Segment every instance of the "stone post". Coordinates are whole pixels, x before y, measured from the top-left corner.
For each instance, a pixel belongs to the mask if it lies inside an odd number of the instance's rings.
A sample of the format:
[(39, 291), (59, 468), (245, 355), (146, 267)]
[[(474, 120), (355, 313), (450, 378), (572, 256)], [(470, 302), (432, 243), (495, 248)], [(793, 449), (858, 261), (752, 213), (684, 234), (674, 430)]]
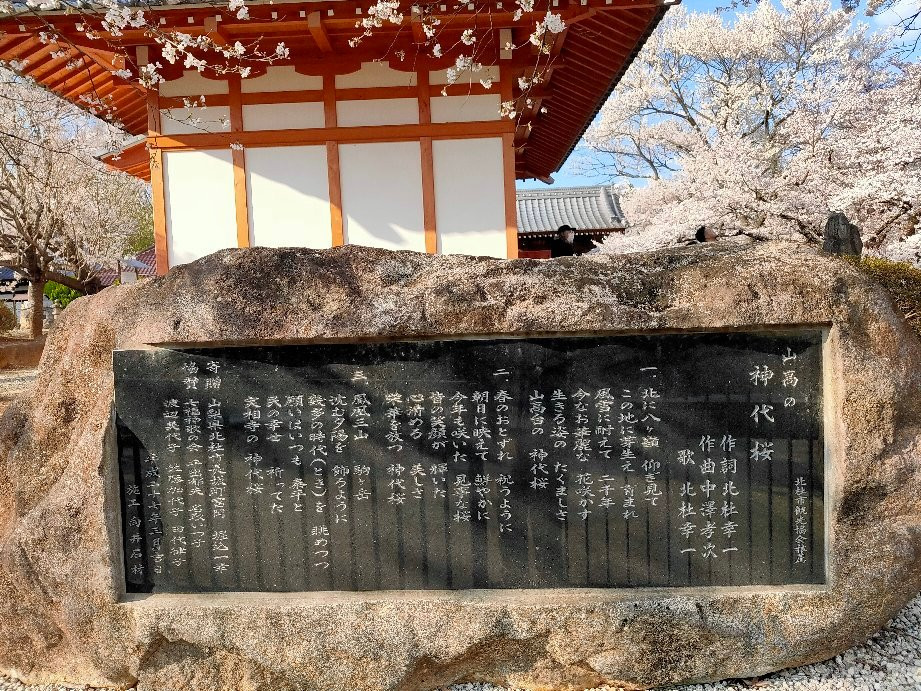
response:
[(827, 220), (824, 232), (823, 250), (830, 253), (849, 256), (861, 256), (863, 246), (859, 227), (850, 222), (844, 213), (837, 212), (830, 215)]

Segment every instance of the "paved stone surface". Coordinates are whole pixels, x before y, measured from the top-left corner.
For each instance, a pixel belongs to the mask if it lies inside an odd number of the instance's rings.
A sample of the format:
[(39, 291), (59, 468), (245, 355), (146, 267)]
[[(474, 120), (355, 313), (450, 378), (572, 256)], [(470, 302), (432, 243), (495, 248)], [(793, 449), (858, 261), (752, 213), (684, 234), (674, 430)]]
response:
[[(324, 251), (259, 248), (223, 251), (151, 281), (109, 289), (70, 306), (55, 327), (32, 396), (13, 405), (0, 424), (0, 507), (0, 670), (33, 683), (69, 682), (160, 691), (175, 689), (431, 689), (466, 680), (526, 688), (585, 689), (604, 685), (637, 687), (754, 676), (825, 659), (865, 640), (921, 590), (921, 345), (885, 293), (850, 265), (800, 245), (727, 243), (641, 255), (569, 258), (542, 262), (397, 253), (352, 246)], [(258, 595), (160, 595), (121, 602), (118, 507), (113, 458), (106, 454), (112, 402), (111, 350), (148, 343), (243, 342), (299, 339), (667, 329), (736, 328), (794, 324), (828, 324), (829, 465), (828, 479), (829, 587), (683, 589), (679, 590), (496, 591)]]

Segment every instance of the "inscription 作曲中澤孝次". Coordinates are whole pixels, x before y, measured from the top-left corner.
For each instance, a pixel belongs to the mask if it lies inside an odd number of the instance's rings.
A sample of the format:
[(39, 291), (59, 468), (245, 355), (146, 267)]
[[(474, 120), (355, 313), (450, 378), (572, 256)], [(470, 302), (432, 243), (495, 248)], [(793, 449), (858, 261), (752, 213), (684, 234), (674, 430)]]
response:
[(823, 583), (825, 576), (823, 501), (822, 332), (809, 329), (793, 331), (441, 340), (244, 347), (150, 348), (115, 352), (116, 408), (126, 583), (128, 592), (269, 591), (737, 585)]

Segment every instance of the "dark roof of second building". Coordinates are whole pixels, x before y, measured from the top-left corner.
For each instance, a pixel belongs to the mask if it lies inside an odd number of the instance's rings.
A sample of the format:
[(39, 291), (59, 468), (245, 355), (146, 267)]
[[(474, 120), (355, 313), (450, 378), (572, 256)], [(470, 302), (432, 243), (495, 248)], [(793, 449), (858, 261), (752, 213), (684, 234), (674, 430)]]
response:
[(562, 225), (567, 225), (576, 230), (607, 230), (625, 228), (626, 224), (617, 196), (611, 186), (591, 186), (589, 187), (553, 188), (543, 190), (519, 190), (516, 195), (517, 199), (518, 233), (556, 232)]

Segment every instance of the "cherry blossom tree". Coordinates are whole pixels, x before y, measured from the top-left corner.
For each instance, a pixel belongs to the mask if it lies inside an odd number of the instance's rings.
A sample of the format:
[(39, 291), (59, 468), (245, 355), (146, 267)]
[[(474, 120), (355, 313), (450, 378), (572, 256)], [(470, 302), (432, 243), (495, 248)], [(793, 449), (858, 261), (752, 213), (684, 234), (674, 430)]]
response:
[[(912, 39), (910, 46), (912, 50), (917, 47), (919, 38), (921, 38), (921, 3), (916, 0), (869, 0), (866, 4), (866, 16), (877, 17), (889, 14), (902, 34)], [(855, 9), (860, 5), (859, 0), (844, 0), (843, 6)]]
[(128, 239), (133, 234), (149, 200), (144, 184), (130, 176), (107, 169), (92, 156), (112, 133), (57, 97), (7, 72), (0, 71), (0, 265), (14, 269), (30, 282), (32, 337), (40, 336), (42, 328), (44, 284), (51, 280), (83, 292), (90, 292), (93, 287), (93, 272), (100, 262), (122, 256)]
[(829, 211), (843, 210), (863, 225), (869, 248), (881, 253), (915, 230), (919, 197), (917, 186), (921, 120), (918, 116), (919, 78), (917, 64), (899, 62), (890, 33), (872, 33), (867, 26), (854, 26), (851, 12), (833, 8), (827, 0), (784, 0), (780, 8), (765, 2), (729, 21), (716, 14), (695, 14), (679, 9), (670, 13), (629, 70), (586, 138), (593, 153), (586, 166), (623, 182), (624, 209), (635, 228), (606, 242), (605, 251), (627, 251), (665, 246), (693, 239), (701, 226), (713, 235), (747, 235), (755, 239), (778, 238), (818, 242)]
[(862, 99), (849, 101), (841, 106), (839, 131), (829, 139), (827, 158), (841, 176), (836, 179), (838, 192), (829, 200), (832, 208), (846, 210), (862, 228), (866, 248), (874, 254), (921, 265), (921, 186), (921, 64), (911, 63), (899, 66), (897, 76), (890, 85), (870, 92)]

